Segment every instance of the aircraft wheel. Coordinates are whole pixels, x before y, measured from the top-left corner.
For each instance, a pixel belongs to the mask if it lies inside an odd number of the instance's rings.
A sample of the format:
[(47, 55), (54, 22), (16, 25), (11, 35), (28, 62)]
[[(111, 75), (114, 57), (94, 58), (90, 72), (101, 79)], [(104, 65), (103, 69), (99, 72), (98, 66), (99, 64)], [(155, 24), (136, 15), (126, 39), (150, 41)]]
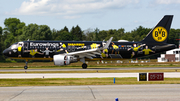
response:
[(85, 63), (83, 63), (82, 66), (83, 69), (87, 69), (87, 64)]
[(28, 70), (28, 66), (24, 66), (25, 71), (27, 68)]

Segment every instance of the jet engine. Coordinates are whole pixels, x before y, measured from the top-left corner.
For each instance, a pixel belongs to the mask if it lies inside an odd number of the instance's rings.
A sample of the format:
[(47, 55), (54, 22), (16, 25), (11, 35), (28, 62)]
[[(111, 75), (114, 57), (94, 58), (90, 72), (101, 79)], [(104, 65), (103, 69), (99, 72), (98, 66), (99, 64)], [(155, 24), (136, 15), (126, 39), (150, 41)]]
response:
[(69, 64), (74, 62), (78, 62), (77, 58), (73, 56), (59, 55), (55, 55), (53, 56), (54, 64), (55, 65), (59, 65), (60, 66), (65, 65), (69, 65)]

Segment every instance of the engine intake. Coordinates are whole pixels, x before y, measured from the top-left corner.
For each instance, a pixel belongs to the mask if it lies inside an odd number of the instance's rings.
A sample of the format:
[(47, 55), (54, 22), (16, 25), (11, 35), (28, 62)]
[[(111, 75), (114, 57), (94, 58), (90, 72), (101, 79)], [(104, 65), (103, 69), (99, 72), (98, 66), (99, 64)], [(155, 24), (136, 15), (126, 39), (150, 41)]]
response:
[(62, 66), (63, 65), (69, 65), (70, 63), (77, 62), (77, 58), (73, 56), (59, 55), (54, 55), (53, 58), (54, 61), (54, 65)]

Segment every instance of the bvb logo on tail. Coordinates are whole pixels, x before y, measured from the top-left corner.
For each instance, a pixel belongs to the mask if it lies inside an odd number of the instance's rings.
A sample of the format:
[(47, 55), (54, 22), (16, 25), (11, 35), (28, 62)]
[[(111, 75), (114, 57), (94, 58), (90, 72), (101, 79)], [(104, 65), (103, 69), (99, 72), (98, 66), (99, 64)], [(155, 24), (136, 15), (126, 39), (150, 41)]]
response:
[(163, 42), (165, 39), (166, 41), (166, 39), (168, 35), (167, 30), (163, 27), (159, 26), (157, 27), (153, 30), (153, 31), (152, 35), (155, 41), (159, 42)]

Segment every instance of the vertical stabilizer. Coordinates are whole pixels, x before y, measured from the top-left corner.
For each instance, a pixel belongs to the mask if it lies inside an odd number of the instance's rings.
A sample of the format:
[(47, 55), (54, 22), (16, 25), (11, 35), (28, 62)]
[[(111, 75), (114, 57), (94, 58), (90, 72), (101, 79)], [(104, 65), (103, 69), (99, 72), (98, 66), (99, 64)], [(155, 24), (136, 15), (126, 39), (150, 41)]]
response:
[(166, 43), (168, 38), (169, 32), (171, 26), (172, 18), (173, 20), (173, 15), (165, 15), (159, 22), (148, 34), (142, 41), (143, 43), (158, 44)]

